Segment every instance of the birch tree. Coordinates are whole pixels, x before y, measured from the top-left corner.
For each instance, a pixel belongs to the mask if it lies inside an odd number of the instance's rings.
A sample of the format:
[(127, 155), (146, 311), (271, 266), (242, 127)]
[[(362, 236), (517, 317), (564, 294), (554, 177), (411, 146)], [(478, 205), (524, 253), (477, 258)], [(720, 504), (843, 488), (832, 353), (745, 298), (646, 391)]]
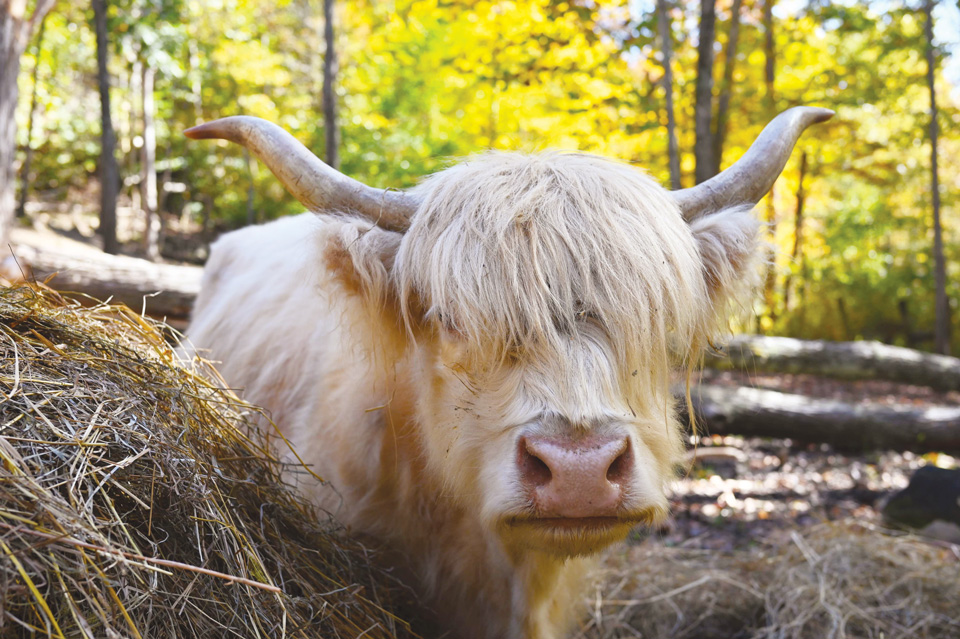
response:
[(37, 0), (32, 13), (26, 16), (26, 0), (0, 0), (0, 252), (6, 251), (10, 227), (14, 218), (16, 206), (15, 188), (16, 122), (15, 114), (19, 97), (18, 77), (20, 70), (21, 58), (34, 34), (47, 14), (54, 6), (56, 0)]

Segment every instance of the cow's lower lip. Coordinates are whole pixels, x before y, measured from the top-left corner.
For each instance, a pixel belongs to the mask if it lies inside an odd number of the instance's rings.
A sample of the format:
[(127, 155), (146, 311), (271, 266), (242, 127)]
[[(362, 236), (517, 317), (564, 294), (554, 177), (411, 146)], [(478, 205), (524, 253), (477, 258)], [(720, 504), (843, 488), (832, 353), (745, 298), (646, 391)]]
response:
[(608, 530), (615, 527), (631, 526), (643, 523), (644, 518), (625, 518), (612, 517), (535, 517), (515, 518), (510, 521), (510, 525), (553, 530)]
[(632, 528), (638, 525), (651, 523), (655, 510), (619, 513), (614, 516), (584, 517), (550, 517), (527, 514), (509, 516), (501, 521), (501, 534), (506, 545), (526, 550), (535, 550), (566, 558), (593, 554), (612, 544), (624, 539)]

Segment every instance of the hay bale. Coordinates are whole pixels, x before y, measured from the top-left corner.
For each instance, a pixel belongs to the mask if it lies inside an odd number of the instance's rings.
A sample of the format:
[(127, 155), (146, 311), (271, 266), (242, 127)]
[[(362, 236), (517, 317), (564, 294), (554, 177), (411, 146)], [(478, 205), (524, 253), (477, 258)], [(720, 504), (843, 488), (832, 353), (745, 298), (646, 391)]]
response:
[(932, 544), (913, 536), (881, 530), (854, 522), (822, 524), (804, 532), (792, 531), (787, 540), (770, 540), (753, 550), (728, 553), (665, 547), (653, 541), (609, 555), (590, 605), (593, 614), (580, 630), (579, 639), (645, 638), (748, 639), (953, 639), (960, 636), (960, 580), (958, 547)]
[(408, 625), (388, 612), (407, 591), (372, 566), (367, 549), (340, 538), (335, 525), (298, 500), (280, 476), (286, 469), (250, 426), (255, 410), (194, 372), (179, 367), (159, 328), (123, 307), (101, 305), (90, 309), (69, 302), (47, 288), (0, 289), (0, 636), (193, 638), (236, 637), (413, 637)]

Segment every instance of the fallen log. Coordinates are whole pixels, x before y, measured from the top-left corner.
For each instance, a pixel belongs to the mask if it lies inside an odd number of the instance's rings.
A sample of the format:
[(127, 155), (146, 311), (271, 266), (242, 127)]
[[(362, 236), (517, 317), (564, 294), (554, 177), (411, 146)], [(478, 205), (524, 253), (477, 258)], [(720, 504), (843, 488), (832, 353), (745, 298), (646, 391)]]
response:
[(960, 451), (960, 406), (892, 406), (869, 403), (856, 404), (746, 387), (726, 387), (704, 384), (692, 388), (693, 405), (700, 431), (710, 434), (787, 438), (803, 442), (826, 443), (842, 450), (877, 450), (881, 449), (949, 452)]
[(724, 347), (721, 353), (709, 355), (704, 364), (712, 368), (744, 371), (819, 375), (842, 379), (860, 380), (875, 379), (926, 386), (942, 391), (960, 390), (960, 358), (924, 353), (911, 349), (887, 345), (874, 341), (840, 342), (748, 335), (733, 337)]
[(202, 269), (198, 267), (162, 264), (127, 256), (109, 255), (98, 251), (78, 252), (49, 251), (25, 244), (19, 244), (14, 249), (14, 255), (25, 271), (29, 269), (37, 282), (52, 278), (47, 284), (56, 290), (83, 294), (94, 299), (124, 304), (137, 311), (163, 320), (177, 328), (185, 326), (195, 298), (199, 291)]

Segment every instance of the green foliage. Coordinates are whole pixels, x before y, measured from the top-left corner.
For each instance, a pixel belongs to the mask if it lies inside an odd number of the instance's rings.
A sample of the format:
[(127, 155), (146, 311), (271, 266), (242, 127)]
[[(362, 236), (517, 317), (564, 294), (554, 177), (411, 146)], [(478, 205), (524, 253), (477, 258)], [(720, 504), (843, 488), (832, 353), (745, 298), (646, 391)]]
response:
[[(530, 150), (555, 147), (601, 153), (642, 166), (664, 184), (668, 177), (663, 87), (653, 4), (618, 0), (394, 0), (341, 0), (337, 7), (342, 171), (376, 186), (407, 187), (456, 158), (490, 148)], [(772, 309), (761, 309), (764, 331), (808, 337), (874, 338), (921, 345), (933, 322), (928, 120), (922, 13), (906, 2), (819, 2), (778, 7), (775, 25), (776, 61), (775, 112), (800, 103), (835, 108), (838, 117), (807, 132), (775, 191), (777, 255)], [(138, 104), (134, 64), (148, 64), (157, 71), (158, 170), (187, 188), (165, 199), (169, 216), (206, 209), (214, 226), (231, 227), (245, 223), (249, 187), (261, 221), (301, 210), (266, 170), (253, 168), (236, 145), (188, 142), (181, 131), (197, 122), (235, 114), (256, 115), (278, 122), (313, 149), (323, 149), (322, 103), (323, 35), (322, 0), (116, 0), (110, 5), (115, 109), (122, 169), (131, 190), (139, 171)], [(93, 38), (86, 6), (62, 2), (48, 20), (39, 73), (40, 116), (35, 129), (35, 187), (72, 199), (96, 177), (99, 127)], [(724, 158), (727, 165), (738, 158), (773, 114), (764, 92), (762, 2), (744, 2)], [(938, 76), (944, 220), (951, 300), (960, 300), (960, 247), (957, 199), (960, 183), (960, 89)], [(684, 185), (692, 184), (697, 2), (680, 2), (672, 10), (675, 91)], [(806, 201), (800, 260), (792, 260), (800, 149), (807, 152)], [(26, 72), (21, 79), (20, 135), (24, 142), (31, 80)], [(731, 1), (718, 2), (718, 43), (727, 38)], [(940, 3), (937, 20), (959, 23), (955, 3)], [(714, 73), (718, 79), (726, 62), (721, 48)], [(960, 43), (941, 43), (941, 58)]]

